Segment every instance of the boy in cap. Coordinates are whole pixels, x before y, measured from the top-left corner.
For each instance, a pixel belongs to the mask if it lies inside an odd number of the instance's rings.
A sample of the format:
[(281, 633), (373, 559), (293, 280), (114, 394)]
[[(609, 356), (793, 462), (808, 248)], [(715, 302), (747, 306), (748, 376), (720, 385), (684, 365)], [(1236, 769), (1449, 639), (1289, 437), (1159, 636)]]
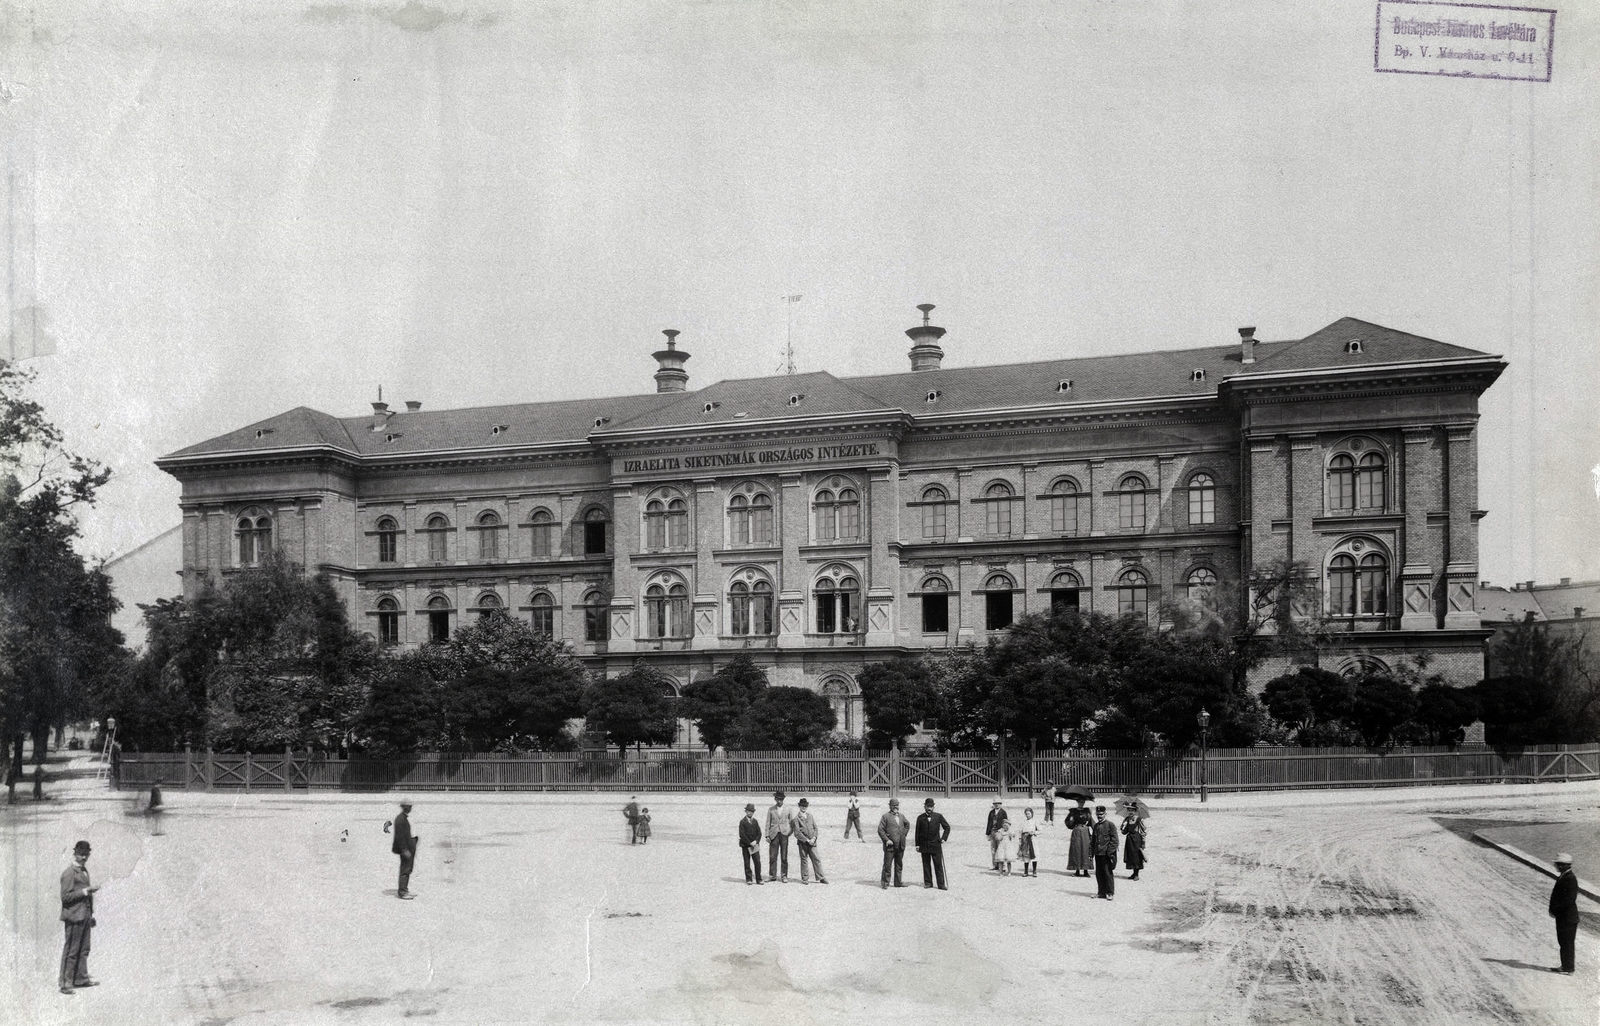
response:
[(415, 855), (419, 839), (411, 833), (409, 821), (409, 813), (413, 805), (409, 798), (401, 798), (398, 803), (401, 810), (393, 822), (394, 839), (392, 845), (392, 852), (400, 856), (397, 896), (402, 900), (413, 900), (414, 896), (408, 890), (409, 878), (413, 869)]
[(819, 884), (827, 884), (816, 848), (819, 837), (818, 825), (814, 816), (808, 809), (808, 800), (802, 797), (798, 803), (798, 811), (794, 820), (794, 834), (798, 850), (802, 884), (807, 884), (809, 868), (814, 867)]
[(762, 828), (755, 815), (756, 809), (755, 804), (747, 804), (744, 810), (746, 815), (739, 821), (739, 839), (747, 885), (753, 884), (758, 885), (762, 883), (760, 843), (762, 838)]
[(853, 826), (860, 841), (864, 844), (864, 839), (861, 829), (859, 804), (856, 792), (852, 789), (849, 793), (847, 812), (847, 819), (844, 832), (844, 839), (848, 839), (850, 831)]
[(62, 911), (59, 916), (65, 927), (65, 940), (59, 976), (60, 993), (71, 995), (77, 987), (96, 986), (97, 982), (88, 976), (87, 960), (90, 949), (90, 932), (95, 923), (93, 911), (93, 894), (100, 888), (91, 885), (86, 863), (92, 848), (87, 840), (78, 840), (74, 847), (74, 864), (63, 871), (60, 882)]
[(1564, 852), (1557, 855), (1554, 861), (1559, 875), (1553, 888), (1549, 903), (1549, 913), (1555, 920), (1561, 965), (1550, 970), (1553, 972), (1569, 975), (1575, 973), (1575, 937), (1580, 918), (1576, 900), (1578, 889), (1577, 879), (1572, 869), (1573, 856)]
[(880, 820), (877, 832), (883, 844), (884, 857), (881, 878), (881, 887), (885, 889), (889, 887), (892, 867), (894, 887), (903, 887), (902, 878), (903, 859), (907, 834), (910, 829), (910, 823), (899, 811), (899, 799), (891, 798), (888, 804), (888, 810)]

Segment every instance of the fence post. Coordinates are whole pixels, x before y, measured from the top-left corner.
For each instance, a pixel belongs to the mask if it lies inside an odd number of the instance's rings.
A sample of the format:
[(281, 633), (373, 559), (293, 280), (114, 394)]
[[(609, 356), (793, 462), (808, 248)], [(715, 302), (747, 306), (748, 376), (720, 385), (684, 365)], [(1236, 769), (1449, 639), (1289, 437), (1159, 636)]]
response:
[(953, 760), (952, 753), (947, 749), (944, 762), (944, 794), (946, 798), (950, 798), (952, 791), (953, 767)]
[(204, 778), (205, 790), (209, 792), (214, 790), (214, 750), (208, 745), (206, 752), (204, 768)]
[(248, 752), (245, 753), (244, 776), (244, 789), (247, 794), (250, 790), (252, 771), (252, 753)]
[(891, 798), (898, 798), (898, 790), (900, 777), (899, 770), (899, 754), (898, 740), (894, 739), (891, 743), (891, 747), (889, 764), (890, 792)]
[(1028, 781), (1028, 796), (1031, 801), (1037, 790), (1037, 746), (1036, 739), (1030, 739), (1029, 752)]
[(184, 789), (188, 790), (191, 784), (193, 775), (193, 762), (191, 745), (185, 743), (185, 762)]
[(283, 787), (286, 792), (292, 790), (292, 750), (291, 746), (286, 744), (284, 750), (283, 773)]
[(999, 795), (1003, 798), (1007, 797), (1006, 764), (1006, 754), (1005, 737), (1002, 732), (999, 739), (997, 770), (997, 783)]

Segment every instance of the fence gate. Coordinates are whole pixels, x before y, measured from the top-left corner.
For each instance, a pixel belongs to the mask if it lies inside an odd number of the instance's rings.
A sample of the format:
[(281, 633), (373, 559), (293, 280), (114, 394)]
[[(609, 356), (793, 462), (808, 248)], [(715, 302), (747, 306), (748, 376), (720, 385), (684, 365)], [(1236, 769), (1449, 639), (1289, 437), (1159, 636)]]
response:
[(893, 785), (891, 759), (869, 758), (863, 762), (864, 789), (876, 789), (889, 790)]

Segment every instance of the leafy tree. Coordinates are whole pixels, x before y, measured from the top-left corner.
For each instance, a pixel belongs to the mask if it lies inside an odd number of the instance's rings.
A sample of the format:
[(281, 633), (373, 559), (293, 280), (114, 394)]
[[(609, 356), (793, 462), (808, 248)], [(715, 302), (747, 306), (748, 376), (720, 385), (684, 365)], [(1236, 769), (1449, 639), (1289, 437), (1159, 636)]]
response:
[(938, 715), (940, 702), (934, 669), (926, 659), (898, 657), (887, 661), (865, 665), (858, 676), (869, 743), (876, 747), (886, 747), (892, 742), (902, 742), (916, 731), (919, 724)]
[(1417, 708), (1417, 692), (1410, 684), (1387, 673), (1364, 674), (1355, 684), (1350, 708), (1349, 721), (1359, 734), (1364, 744), (1370, 747), (1382, 747), (1394, 743), (1396, 733), (1413, 715)]
[(1430, 744), (1456, 746), (1465, 741), (1465, 728), (1479, 717), (1478, 696), (1477, 690), (1472, 688), (1458, 688), (1441, 682), (1427, 684), (1419, 690), (1413, 720), (1420, 729), (1423, 741)]
[(1534, 621), (1531, 616), (1492, 637), (1488, 657), (1495, 674), (1478, 685), (1486, 741), (1501, 748), (1533, 744), (1582, 743), (1600, 739), (1600, 677), (1582, 634), (1559, 633), (1548, 623)]
[(566, 730), (568, 721), (582, 714), (583, 679), (581, 673), (551, 673), (536, 664), (514, 671), (488, 666), (474, 667), (445, 690), (444, 714), (450, 750), (474, 752), (529, 749), (552, 750), (570, 746)]
[(603, 733), (608, 742), (623, 751), (630, 745), (669, 744), (676, 738), (677, 714), (671, 683), (659, 672), (640, 660), (629, 670), (613, 678), (593, 680), (583, 692), (583, 706), (587, 729)]
[(701, 739), (710, 750), (728, 743), (735, 725), (749, 708), (768, 688), (768, 677), (748, 655), (740, 654), (712, 673), (701, 677), (684, 688), (680, 708), (681, 716), (696, 723)]
[(1349, 739), (1349, 729), (1346, 723), (1352, 712), (1355, 695), (1354, 683), (1344, 676), (1316, 667), (1304, 666), (1267, 682), (1260, 698), (1272, 716), (1293, 729), (1298, 743), (1308, 747), (1346, 743)]
[(779, 686), (768, 688), (743, 714), (735, 726), (733, 735), (737, 745), (744, 750), (808, 750), (821, 737), (833, 730), (836, 720), (834, 711), (822, 695), (805, 688)]
[(385, 661), (371, 671), (365, 705), (354, 726), (366, 753), (378, 758), (391, 759), (417, 750), (437, 747), (445, 733), (443, 690), (417, 658), (404, 656)]

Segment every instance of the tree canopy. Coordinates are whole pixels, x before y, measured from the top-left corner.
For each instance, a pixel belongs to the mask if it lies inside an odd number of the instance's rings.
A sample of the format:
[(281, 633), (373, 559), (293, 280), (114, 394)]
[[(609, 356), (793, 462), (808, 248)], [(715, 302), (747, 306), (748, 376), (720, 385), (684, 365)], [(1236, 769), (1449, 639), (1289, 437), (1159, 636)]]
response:
[(712, 673), (704, 675), (684, 688), (680, 705), (680, 715), (696, 724), (701, 741), (710, 749), (727, 745), (731, 740), (735, 726), (750, 707), (768, 688), (768, 678), (749, 656), (741, 653)]
[(641, 661), (627, 671), (613, 678), (599, 678), (592, 681), (584, 691), (583, 706), (587, 730), (603, 734), (608, 743), (624, 751), (629, 745), (670, 744), (676, 737), (677, 713), (673, 687), (661, 672)]

